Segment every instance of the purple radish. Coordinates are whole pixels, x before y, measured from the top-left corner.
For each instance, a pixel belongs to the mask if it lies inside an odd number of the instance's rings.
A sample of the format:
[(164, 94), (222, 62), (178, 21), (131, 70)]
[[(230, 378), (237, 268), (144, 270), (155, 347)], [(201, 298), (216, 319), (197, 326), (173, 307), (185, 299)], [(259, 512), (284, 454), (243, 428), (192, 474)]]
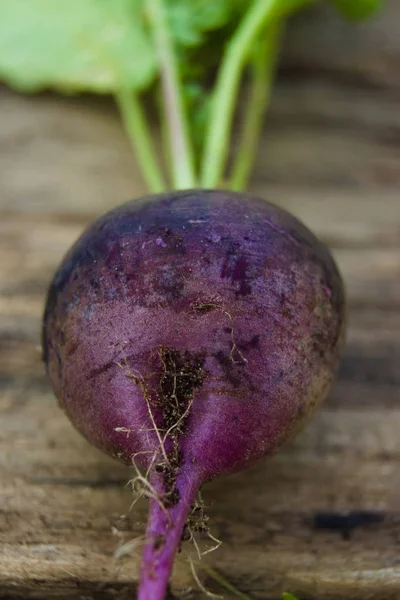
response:
[(59, 267), (49, 291), (43, 326), (44, 359), (60, 405), (77, 429), (97, 448), (128, 464), (134, 463), (147, 473), (150, 508), (138, 598), (142, 600), (162, 600), (167, 592), (174, 556), (179, 547), (186, 522), (201, 485), (215, 477), (245, 469), (264, 456), (271, 454), (306, 421), (327, 392), (335, 372), (344, 336), (344, 292), (342, 280), (327, 248), (300, 222), (282, 209), (256, 198), (231, 192), (195, 190), (146, 197), (120, 206), (95, 221), (76, 242)]

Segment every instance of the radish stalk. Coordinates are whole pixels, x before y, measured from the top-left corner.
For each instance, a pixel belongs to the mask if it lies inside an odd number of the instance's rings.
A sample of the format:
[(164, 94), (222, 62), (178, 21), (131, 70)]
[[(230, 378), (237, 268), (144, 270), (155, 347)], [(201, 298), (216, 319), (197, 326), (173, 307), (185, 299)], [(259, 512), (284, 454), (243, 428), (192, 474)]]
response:
[(246, 187), (254, 164), (262, 129), (264, 116), (271, 98), (272, 88), (282, 34), (282, 23), (278, 21), (275, 25), (271, 24), (255, 48), (251, 61), (251, 92), (245, 111), (242, 129), (239, 133), (239, 143), (231, 174), (229, 178), (230, 188), (236, 191), (243, 191)]
[(134, 149), (137, 160), (143, 176), (149, 190), (154, 193), (158, 193), (166, 190), (166, 185), (160, 168), (159, 167), (150, 131), (143, 108), (136, 95), (132, 90), (122, 87), (115, 96), (124, 124), (127, 133)]

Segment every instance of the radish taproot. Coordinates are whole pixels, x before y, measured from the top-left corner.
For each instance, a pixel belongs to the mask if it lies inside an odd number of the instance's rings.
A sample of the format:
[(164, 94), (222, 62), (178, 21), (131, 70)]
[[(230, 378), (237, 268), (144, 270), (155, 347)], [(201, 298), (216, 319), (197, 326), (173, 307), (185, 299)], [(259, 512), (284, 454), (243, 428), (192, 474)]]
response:
[(140, 600), (159, 600), (165, 596), (175, 552), (180, 544), (187, 518), (201, 485), (212, 478), (246, 468), (265, 455), (271, 454), (310, 416), (329, 388), (337, 365), (344, 332), (344, 294), (342, 281), (329, 251), (295, 217), (260, 199), (231, 192), (197, 190), (145, 197), (112, 210), (87, 229), (65, 257), (51, 285), (44, 318), (43, 345), (48, 371), (59, 403), (78, 430), (95, 446), (129, 464), (133, 462), (145, 470), (149, 481), (150, 511), (141, 575)]

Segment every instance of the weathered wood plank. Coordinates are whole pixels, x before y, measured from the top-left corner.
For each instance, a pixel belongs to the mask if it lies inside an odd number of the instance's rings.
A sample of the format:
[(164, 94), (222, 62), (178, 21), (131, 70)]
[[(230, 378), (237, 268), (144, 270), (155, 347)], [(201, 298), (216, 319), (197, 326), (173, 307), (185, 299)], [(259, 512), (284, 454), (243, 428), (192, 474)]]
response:
[(356, 26), (341, 19), (328, 3), (315, 7), (308, 15), (304, 13), (295, 19), (286, 39), (284, 54), (284, 63), (287, 68), (299, 70), (303, 72), (316, 72), (320, 75), (343, 81), (355, 81), (359, 83), (388, 86), (399, 88), (400, 43), (399, 36), (400, 8), (397, 0), (387, 0), (383, 11), (373, 19)]

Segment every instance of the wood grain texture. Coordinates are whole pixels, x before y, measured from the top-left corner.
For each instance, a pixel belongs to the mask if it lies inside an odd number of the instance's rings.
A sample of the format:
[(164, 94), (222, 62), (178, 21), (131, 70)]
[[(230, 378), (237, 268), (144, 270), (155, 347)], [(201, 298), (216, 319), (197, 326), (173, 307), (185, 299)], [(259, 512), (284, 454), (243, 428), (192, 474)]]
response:
[[(337, 382), (325, 404), (305, 431), (273, 458), (245, 473), (210, 483), (203, 489), (212, 532), (224, 543), (206, 562), (253, 600), (278, 599), (282, 591), (294, 592), (303, 600), (400, 600), (400, 223), (400, 4), (393, 0), (379, 19), (356, 28), (342, 23), (327, 9), (293, 23), (286, 47), (281, 79), (268, 117), (252, 184), (252, 191), (294, 212), (331, 246), (347, 283), (349, 306), (348, 340)], [(62, 99), (49, 94), (25, 98), (2, 88), (0, 98), (0, 598), (87, 600), (133, 599), (147, 508), (144, 502), (129, 511), (132, 495), (126, 484), (132, 473), (90, 447), (74, 430), (57, 407), (43, 371), (40, 355), (40, 322), (46, 288), (54, 270), (65, 251), (94, 216), (145, 191), (112, 103), (88, 97)], [(193, 590), (184, 597), (200, 599), (184, 553), (178, 558), (174, 578), (174, 590)], [(205, 586), (216, 593), (224, 592), (208, 574), (198, 571)], [(122, 558), (116, 559), (115, 550), (131, 540), (137, 540)]]

